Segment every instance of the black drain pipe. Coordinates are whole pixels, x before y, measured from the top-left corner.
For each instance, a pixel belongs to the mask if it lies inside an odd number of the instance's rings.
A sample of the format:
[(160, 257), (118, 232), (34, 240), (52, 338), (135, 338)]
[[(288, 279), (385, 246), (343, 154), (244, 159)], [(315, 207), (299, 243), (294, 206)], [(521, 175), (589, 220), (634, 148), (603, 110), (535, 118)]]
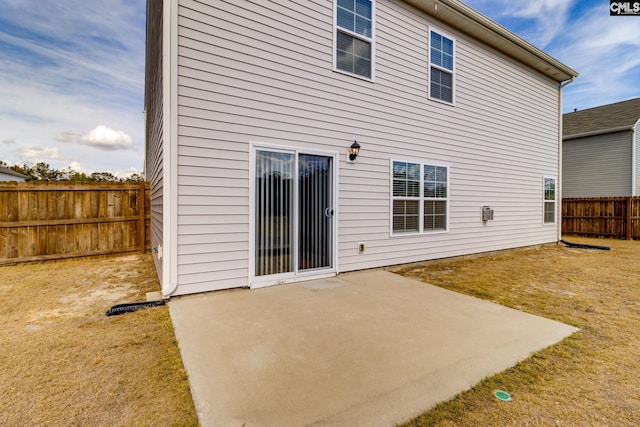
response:
[(109, 316), (124, 314), (129, 312), (133, 312), (143, 308), (149, 307), (153, 307), (165, 305), (165, 300), (159, 301), (144, 302), (132, 303), (128, 303), (115, 305), (108, 310), (104, 315)]
[(560, 240), (560, 242), (564, 244), (569, 248), (589, 249), (606, 250), (610, 250), (610, 247), (606, 246), (602, 246), (585, 244), (572, 243), (564, 240)]

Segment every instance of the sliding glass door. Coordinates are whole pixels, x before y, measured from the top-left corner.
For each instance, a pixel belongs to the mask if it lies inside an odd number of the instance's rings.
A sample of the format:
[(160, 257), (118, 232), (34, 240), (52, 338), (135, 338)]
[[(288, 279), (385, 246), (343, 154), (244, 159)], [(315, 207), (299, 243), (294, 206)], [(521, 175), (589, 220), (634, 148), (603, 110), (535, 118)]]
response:
[(292, 277), (299, 273), (333, 268), (334, 249), (333, 234), (333, 185), (333, 157), (282, 151), (257, 150), (255, 166), (255, 277), (291, 273)]
[(332, 230), (331, 226), (333, 221), (331, 157), (301, 154), (298, 160), (298, 265), (299, 270), (308, 270), (322, 268), (328, 268), (332, 266)]

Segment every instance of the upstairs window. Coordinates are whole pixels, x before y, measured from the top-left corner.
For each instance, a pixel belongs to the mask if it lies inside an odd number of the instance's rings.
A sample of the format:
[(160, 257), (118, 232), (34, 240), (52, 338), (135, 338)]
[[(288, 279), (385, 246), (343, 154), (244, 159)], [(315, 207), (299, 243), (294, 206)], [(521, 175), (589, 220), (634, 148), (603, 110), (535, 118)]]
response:
[(336, 19), (335, 26), (335, 69), (354, 75), (372, 80), (373, 60), (373, 23), (374, 7), (373, 0), (335, 0), (335, 15)]
[(454, 73), (454, 41), (432, 30), (430, 33), (430, 97), (439, 100), (449, 103), (453, 103)]
[(554, 224), (556, 221), (556, 178), (550, 177), (544, 177), (544, 207), (543, 220), (544, 224)]

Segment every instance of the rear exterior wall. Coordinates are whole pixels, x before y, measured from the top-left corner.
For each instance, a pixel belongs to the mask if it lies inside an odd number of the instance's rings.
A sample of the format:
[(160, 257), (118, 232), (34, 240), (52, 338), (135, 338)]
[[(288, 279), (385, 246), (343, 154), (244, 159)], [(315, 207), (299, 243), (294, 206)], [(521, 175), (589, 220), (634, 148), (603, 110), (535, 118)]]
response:
[[(375, 82), (367, 81), (332, 71), (333, 4), (331, 0), (247, 2), (181, 0), (178, 13), (178, 287), (176, 294), (249, 285), (249, 189), (250, 143), (263, 143), (340, 153), (338, 168), (337, 244), (339, 272), (552, 242), (557, 240), (558, 224), (543, 225), (543, 177), (558, 176), (558, 84), (520, 64), (450, 28), (401, 1), (381, 0), (376, 1), (375, 56)], [(396, 237), (390, 234), (390, 161), (396, 159), (449, 164), (449, 232)], [(428, 99), (428, 30), (435, 29), (455, 39), (455, 106)], [(346, 150), (355, 139), (363, 146), (355, 163), (347, 163)], [(481, 222), (481, 205), (490, 205), (495, 213), (494, 221)], [(366, 251), (358, 255), (357, 242), (365, 243)]]

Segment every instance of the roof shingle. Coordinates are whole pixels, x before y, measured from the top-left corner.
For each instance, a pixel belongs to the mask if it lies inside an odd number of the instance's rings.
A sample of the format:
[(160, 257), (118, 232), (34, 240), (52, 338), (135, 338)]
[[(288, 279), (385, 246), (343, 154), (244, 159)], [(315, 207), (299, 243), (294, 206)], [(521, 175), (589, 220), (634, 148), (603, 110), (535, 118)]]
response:
[(569, 113), (563, 115), (563, 137), (600, 132), (627, 127), (630, 129), (640, 118), (640, 98), (635, 98), (629, 100)]

